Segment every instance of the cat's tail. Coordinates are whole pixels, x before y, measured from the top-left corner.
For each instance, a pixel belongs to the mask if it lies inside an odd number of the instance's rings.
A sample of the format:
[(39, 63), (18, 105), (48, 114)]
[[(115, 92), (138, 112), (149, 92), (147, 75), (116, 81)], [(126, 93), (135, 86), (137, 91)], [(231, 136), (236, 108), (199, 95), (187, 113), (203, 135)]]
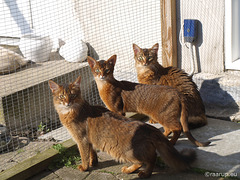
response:
[(166, 141), (159, 137), (155, 144), (157, 150), (160, 154), (161, 159), (170, 167), (176, 170), (177, 171), (182, 171), (186, 170), (190, 168), (190, 164), (196, 159), (196, 153), (194, 150), (190, 149), (184, 149), (180, 152), (178, 152), (170, 142), (166, 139)]
[(182, 107), (180, 120), (183, 130), (183, 131), (186, 135), (189, 140), (194, 144), (199, 147), (203, 147), (207, 146), (212, 142), (206, 141), (208, 142), (200, 142), (195, 139), (192, 135), (189, 129), (188, 124), (188, 114), (186, 105), (185, 101), (182, 96), (181, 103), (181, 105)]

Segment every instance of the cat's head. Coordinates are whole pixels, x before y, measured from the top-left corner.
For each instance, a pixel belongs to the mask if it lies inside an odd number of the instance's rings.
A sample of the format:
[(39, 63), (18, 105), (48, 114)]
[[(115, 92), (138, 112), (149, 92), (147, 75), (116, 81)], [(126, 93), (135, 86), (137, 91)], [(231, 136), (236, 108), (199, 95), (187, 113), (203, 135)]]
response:
[(80, 86), (81, 78), (81, 76), (79, 76), (74, 82), (67, 85), (60, 85), (55, 82), (51, 80), (48, 81), (49, 85), (50, 88), (52, 92), (54, 105), (57, 111), (59, 112), (59, 111), (63, 114), (65, 114), (72, 110), (78, 106), (79, 106), (80, 102), (82, 102)]
[(113, 78), (113, 74), (114, 68), (116, 61), (116, 55), (112, 55), (107, 61), (103, 60), (98, 61), (93, 58), (89, 56), (88, 57), (87, 59), (92, 72), (95, 79), (98, 80), (107, 80), (111, 78)]
[(151, 48), (147, 49), (143, 49), (138, 46), (139, 45), (133, 44), (134, 57), (135, 61), (136, 68), (137, 67), (146, 67), (150, 66), (155, 63), (157, 63), (158, 53), (159, 44), (157, 43)]

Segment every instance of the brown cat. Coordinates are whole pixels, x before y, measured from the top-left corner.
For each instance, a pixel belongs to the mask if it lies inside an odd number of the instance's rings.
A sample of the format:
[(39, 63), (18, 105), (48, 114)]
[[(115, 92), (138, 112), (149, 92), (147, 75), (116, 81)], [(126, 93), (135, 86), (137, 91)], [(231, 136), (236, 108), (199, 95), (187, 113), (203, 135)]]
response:
[(133, 45), (135, 64), (136, 69), (139, 83), (146, 84), (162, 85), (166, 85), (171, 86), (177, 89), (180, 93), (184, 95), (186, 99), (186, 103), (188, 110), (189, 115), (188, 119), (189, 127), (191, 128), (195, 128), (203, 126), (207, 124), (207, 119), (205, 113), (205, 108), (199, 92), (196, 85), (192, 80), (192, 78), (187, 75), (184, 71), (174, 67), (167, 67), (165, 68), (160, 65), (157, 60), (158, 58), (158, 50), (159, 46), (157, 42), (152, 48), (148, 49), (142, 49), (134, 43)]
[(152, 119), (157, 122), (163, 125), (165, 131), (163, 135), (167, 136), (173, 131), (173, 136), (171, 140), (172, 144), (175, 144), (180, 135), (183, 127), (183, 132), (187, 135), (188, 139), (194, 144), (198, 146), (206, 146), (211, 142), (206, 142), (202, 143), (197, 141), (191, 134), (188, 128), (187, 118), (188, 118), (187, 110), (186, 109), (184, 99), (176, 89), (168, 86), (150, 85), (139, 84), (126, 81), (117, 81), (113, 76), (114, 67), (116, 62), (116, 55), (114, 55), (106, 61), (103, 60), (97, 61), (91, 57), (88, 56), (88, 62), (90, 66), (98, 88), (100, 96), (103, 101), (109, 110), (116, 112), (123, 115), (127, 112), (136, 112), (147, 115)]
[(156, 150), (160, 153), (161, 157), (167, 165), (177, 170), (184, 170), (189, 168), (191, 162), (193, 162), (196, 156), (195, 151), (191, 150), (185, 150), (184, 154), (180, 154), (160, 131), (156, 128), (139, 121), (134, 121), (114, 113), (101, 106), (92, 106), (81, 97), (80, 85), (81, 77), (78, 77), (74, 82), (67, 85), (59, 85), (51, 80), (49, 80), (49, 85), (53, 95), (53, 101), (55, 108), (59, 115), (61, 122), (68, 130), (77, 144), (79, 149), (82, 161), (82, 164), (78, 166), (79, 170), (84, 171), (88, 170), (89, 166), (96, 165), (98, 162), (96, 153), (93, 149), (99, 149), (106, 152), (120, 162), (130, 162), (134, 164), (129, 167), (122, 167), (122, 173), (131, 173), (140, 168), (144, 163), (146, 166), (145, 170), (139, 172), (139, 177), (144, 178), (151, 176), (156, 159)]

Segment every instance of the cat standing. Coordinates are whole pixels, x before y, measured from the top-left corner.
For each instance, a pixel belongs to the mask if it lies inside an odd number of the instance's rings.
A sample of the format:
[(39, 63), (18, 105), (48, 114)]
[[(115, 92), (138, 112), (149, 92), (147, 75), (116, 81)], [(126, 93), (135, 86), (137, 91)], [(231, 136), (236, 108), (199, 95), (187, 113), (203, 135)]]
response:
[(134, 164), (129, 167), (124, 166), (121, 171), (124, 173), (131, 173), (135, 171), (145, 164), (146, 168), (138, 173), (139, 178), (145, 178), (151, 176), (156, 160), (156, 150), (160, 153), (161, 157), (166, 164), (176, 170), (185, 170), (189, 168), (191, 162), (193, 162), (196, 156), (195, 151), (191, 150), (184, 150), (184, 153), (180, 154), (167, 139), (157, 128), (139, 121), (133, 121), (125, 117), (114, 113), (101, 106), (92, 106), (81, 97), (80, 85), (81, 77), (78, 77), (74, 82), (67, 85), (60, 85), (49, 79), (49, 85), (53, 95), (53, 102), (56, 110), (60, 118), (61, 123), (66, 127), (78, 146), (82, 161), (82, 164), (77, 167), (81, 171), (85, 171), (89, 169), (89, 166), (95, 165), (98, 163), (96, 151), (93, 149), (98, 149), (107, 153), (120, 162), (130, 162)]
[(167, 136), (171, 133), (173, 133), (173, 136), (171, 140), (172, 144), (175, 144), (181, 133), (183, 127), (183, 131), (192, 143), (198, 146), (206, 146), (211, 142), (206, 142), (202, 143), (197, 141), (191, 134), (188, 128), (187, 118), (188, 118), (184, 97), (174, 88), (168, 86), (150, 85), (141, 84), (124, 81), (118, 81), (114, 78), (113, 74), (114, 68), (116, 61), (116, 55), (112, 55), (107, 61), (102, 60), (98, 61), (88, 55), (88, 62), (96, 82), (100, 96), (102, 100), (109, 110), (123, 115), (127, 112), (137, 112), (141, 114), (145, 114), (155, 121), (163, 125), (165, 131), (163, 135)]
[(152, 48), (148, 49), (142, 49), (134, 43), (133, 46), (134, 56), (135, 62), (135, 66), (137, 71), (137, 75), (139, 83), (145, 84), (162, 85), (166, 85), (171, 86), (177, 89), (180, 93), (184, 95), (186, 99), (186, 103), (188, 110), (189, 115), (188, 119), (189, 127), (191, 128), (195, 128), (203, 126), (207, 124), (207, 119), (205, 113), (205, 108), (199, 92), (196, 85), (192, 80), (192, 78), (187, 75), (184, 71), (174, 67), (167, 67), (165, 68), (160, 65), (157, 60), (158, 58), (158, 50), (159, 46), (157, 42)]

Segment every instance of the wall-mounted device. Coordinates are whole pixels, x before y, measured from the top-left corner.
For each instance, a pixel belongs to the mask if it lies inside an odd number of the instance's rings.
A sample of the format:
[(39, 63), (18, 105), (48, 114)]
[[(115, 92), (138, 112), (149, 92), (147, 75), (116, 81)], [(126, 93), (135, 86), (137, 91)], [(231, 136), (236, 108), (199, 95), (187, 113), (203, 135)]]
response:
[(194, 42), (195, 39), (196, 41), (197, 37), (197, 20), (189, 19), (184, 19), (184, 38), (185, 42), (189, 42), (190, 43)]

